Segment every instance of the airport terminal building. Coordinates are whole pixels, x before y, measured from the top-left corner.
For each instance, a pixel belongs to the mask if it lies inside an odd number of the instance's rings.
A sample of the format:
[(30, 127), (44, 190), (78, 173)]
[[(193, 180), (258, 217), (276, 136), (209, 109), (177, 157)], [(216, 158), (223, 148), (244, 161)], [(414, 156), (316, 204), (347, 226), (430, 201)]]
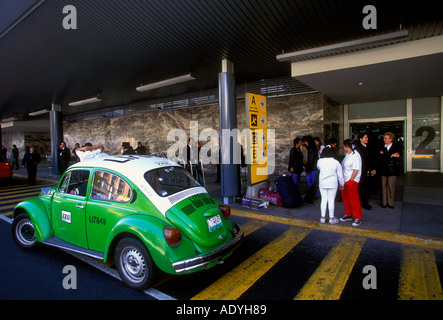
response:
[[(153, 154), (164, 156), (175, 140), (167, 137), (174, 128), (190, 134), (196, 123), (199, 130), (247, 129), (246, 96), (251, 93), (267, 97), (267, 128), (274, 130), (273, 141), (275, 157), (275, 174), (286, 173), (293, 138), (306, 135), (317, 136), (324, 142), (333, 137), (340, 142), (365, 131), (375, 141), (388, 131), (395, 132), (398, 143), (403, 145), (403, 171), (426, 171), (443, 172), (442, 144), (443, 82), (443, 20), (434, 3), (425, 1), (376, 1), (368, 7), (364, 1), (213, 1), (196, 2), (118, 1), (71, 1), (69, 7), (62, 1), (28, 1), (26, 6), (9, 8), (9, 15), (0, 27), (0, 98), (1, 142), (9, 151), (14, 143), (23, 155), (26, 146), (35, 145), (42, 155), (52, 155), (61, 141), (66, 141), (69, 148), (89, 142), (104, 146), (108, 154), (120, 154), (122, 142), (129, 142), (135, 147), (139, 141)], [(226, 113), (231, 117), (227, 123), (223, 117)]]

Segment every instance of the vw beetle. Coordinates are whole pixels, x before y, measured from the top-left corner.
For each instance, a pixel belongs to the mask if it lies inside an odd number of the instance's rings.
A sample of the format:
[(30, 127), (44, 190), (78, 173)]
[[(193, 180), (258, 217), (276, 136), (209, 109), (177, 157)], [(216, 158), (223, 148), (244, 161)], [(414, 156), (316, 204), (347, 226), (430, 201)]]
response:
[(174, 274), (189, 273), (212, 267), (221, 262), (230, 255), (243, 239), (243, 233), (237, 225), (233, 226), (230, 221), (230, 208), (219, 203), (209, 196), (207, 192), (185, 169), (176, 163), (163, 158), (131, 155), (127, 156), (107, 156), (78, 163), (68, 168), (61, 177), (55, 188), (44, 188), (38, 197), (27, 199), (16, 206), (13, 213), (12, 235), (19, 246), (29, 249), (41, 243), (90, 256), (108, 262), (114, 262), (124, 283), (133, 289), (142, 290), (149, 286), (153, 277), (154, 265), (165, 273)]

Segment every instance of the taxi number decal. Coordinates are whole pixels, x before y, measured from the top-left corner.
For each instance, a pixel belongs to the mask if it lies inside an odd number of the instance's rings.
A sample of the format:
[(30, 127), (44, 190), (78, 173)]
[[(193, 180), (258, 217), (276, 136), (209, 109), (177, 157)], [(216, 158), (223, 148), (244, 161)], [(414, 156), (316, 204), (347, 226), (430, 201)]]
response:
[(94, 216), (90, 216), (89, 218), (89, 222), (92, 223), (106, 225), (106, 218), (102, 218)]
[(61, 213), (61, 215), (62, 221), (67, 223), (71, 224), (71, 212), (66, 211), (62, 210)]

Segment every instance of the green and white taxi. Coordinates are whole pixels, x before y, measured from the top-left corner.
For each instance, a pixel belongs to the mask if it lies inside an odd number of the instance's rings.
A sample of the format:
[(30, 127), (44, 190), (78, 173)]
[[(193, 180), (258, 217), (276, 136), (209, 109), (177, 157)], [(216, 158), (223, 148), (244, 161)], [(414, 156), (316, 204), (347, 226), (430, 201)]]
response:
[(78, 163), (66, 170), (55, 188), (45, 188), (38, 197), (27, 199), (16, 206), (13, 213), (12, 236), (21, 247), (29, 249), (41, 243), (80, 253), (100, 259), (104, 262), (114, 262), (124, 283), (133, 289), (142, 290), (149, 286), (153, 278), (154, 264), (165, 273), (174, 274), (189, 273), (212, 267), (226, 259), (241, 242), (244, 234), (237, 225), (233, 226), (230, 221), (230, 208), (217, 202), (207, 192), (186, 170), (176, 163), (163, 158), (130, 155), (126, 156), (107, 156)]

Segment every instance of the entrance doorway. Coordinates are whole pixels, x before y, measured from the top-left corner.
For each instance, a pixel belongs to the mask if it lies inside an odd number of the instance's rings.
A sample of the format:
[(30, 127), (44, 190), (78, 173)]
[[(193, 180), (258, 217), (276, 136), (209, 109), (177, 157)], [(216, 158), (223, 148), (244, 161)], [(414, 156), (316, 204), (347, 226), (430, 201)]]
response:
[(384, 143), (383, 141), (384, 133), (389, 132), (393, 132), (395, 136), (396, 143), (400, 144), (402, 150), (400, 155), (403, 160), (401, 163), (402, 167), (400, 172), (405, 172), (406, 163), (405, 154), (404, 150), (405, 150), (405, 120), (397, 120), (395, 121), (385, 121), (371, 122), (351, 123), (350, 126), (351, 137), (354, 139), (358, 139), (358, 135), (361, 133), (367, 134), (369, 139), (368, 147), (373, 151), (371, 151), (374, 155), (381, 149)]

